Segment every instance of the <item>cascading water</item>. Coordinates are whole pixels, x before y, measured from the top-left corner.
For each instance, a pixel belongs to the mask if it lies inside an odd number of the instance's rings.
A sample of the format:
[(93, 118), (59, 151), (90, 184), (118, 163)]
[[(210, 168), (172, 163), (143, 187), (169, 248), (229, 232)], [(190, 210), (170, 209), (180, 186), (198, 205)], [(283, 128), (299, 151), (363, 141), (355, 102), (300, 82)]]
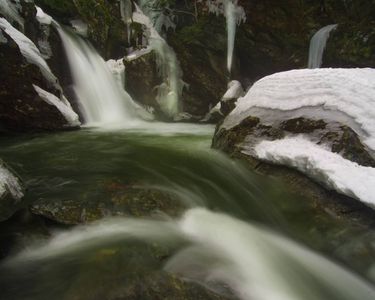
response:
[(154, 50), (159, 72), (164, 81), (162, 84), (157, 87), (158, 92), (157, 99), (156, 99), (164, 113), (165, 113), (170, 117), (176, 117), (181, 110), (180, 100), (184, 84), (182, 80), (182, 72), (176, 55), (174, 51), (161, 36), (161, 31), (175, 26), (170, 18), (163, 15), (163, 12), (157, 11), (152, 8), (154, 1), (152, 0), (141, 0), (139, 8), (136, 4), (136, 10), (133, 14), (133, 20), (144, 25), (147, 29), (147, 37), (150, 50)]
[(310, 45), (309, 51), (308, 68), (312, 69), (316, 68), (320, 68), (322, 64), (324, 51), (329, 37), (332, 30), (334, 30), (337, 26), (337, 24), (332, 24), (334, 25), (329, 25), (322, 28), (314, 34), (314, 35), (311, 40)]
[(124, 89), (121, 89), (105, 62), (90, 44), (81, 38), (63, 29), (62, 27), (55, 23), (55, 25), (61, 37), (68, 59), (74, 82), (74, 90), (79, 102), (80, 108), (86, 124), (90, 126), (102, 126), (110, 124), (119, 124), (126, 125), (138, 120), (137, 114), (143, 110), (134, 103), (134, 102)]
[(227, 25), (227, 68), (229, 72), (231, 72), (233, 60), (234, 44), (235, 43), (236, 29), (237, 26), (246, 21), (246, 15), (244, 9), (238, 5), (238, 0), (207, 0), (206, 4), (209, 10), (209, 12), (214, 13), (217, 15), (223, 14), (225, 16)]
[(214, 291), (221, 293), (224, 285), (241, 300), (255, 299), (260, 300), (351, 300), (355, 299), (368, 300), (374, 299), (375, 291), (372, 286), (350, 272), (290, 240), (258, 226), (238, 220), (227, 215), (212, 212), (202, 208), (189, 209), (179, 220), (167, 221), (125, 218), (104, 220), (90, 225), (78, 227), (70, 231), (57, 234), (43, 245), (31, 247), (5, 262), (0, 271), (8, 270), (12, 272), (17, 269), (23, 270), (48, 261), (50, 271), (58, 268), (58, 261), (66, 261), (73, 264), (85, 253), (116, 243), (120, 243), (130, 239), (162, 245), (182, 245), (168, 260), (164, 267), (166, 271), (198, 283)]

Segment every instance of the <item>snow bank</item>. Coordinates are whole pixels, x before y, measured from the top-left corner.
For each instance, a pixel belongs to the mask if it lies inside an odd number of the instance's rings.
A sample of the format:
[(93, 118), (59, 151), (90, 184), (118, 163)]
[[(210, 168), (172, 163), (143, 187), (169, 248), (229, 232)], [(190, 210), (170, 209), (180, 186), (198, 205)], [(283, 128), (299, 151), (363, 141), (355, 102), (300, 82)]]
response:
[(295, 136), (273, 141), (262, 141), (252, 149), (244, 147), (243, 153), (253, 155), (258, 158), (273, 163), (290, 166), (300, 171), (329, 188), (363, 202), (367, 205), (375, 209), (375, 168), (361, 166), (355, 163), (345, 159), (338, 154), (330, 152), (331, 151), (310, 141), (306, 137), (300, 136)]
[(67, 121), (69, 125), (74, 126), (79, 126), (80, 124), (79, 118), (78, 116), (73, 110), (70, 104), (64, 96), (63, 96), (61, 101), (59, 98), (52, 94), (44, 90), (38, 86), (37, 85), (33, 85), (33, 86), (35, 90), (42, 99), (49, 104), (55, 106), (61, 113)]
[(8, 169), (4, 167), (3, 163), (0, 160), (0, 198), (4, 196), (8, 191), (11, 195), (15, 200), (15, 201), (19, 201), (23, 196), (22, 188), (20, 183), (17, 177), (12, 174)]
[(317, 111), (328, 112), (326, 111), (338, 112), (344, 114), (362, 130), (359, 131), (353, 128), (367, 146), (374, 150), (375, 148), (375, 69), (367, 68), (363, 69), (313, 69), (294, 70), (286, 72), (278, 73), (266, 77), (256, 82), (246, 95), (242, 98), (238, 99), (236, 108), (229, 115), (222, 126), (224, 128), (229, 129), (237, 125), (245, 118), (249, 116), (254, 108), (259, 108), (271, 111), (277, 110), (283, 112), (294, 112), (298, 113), (298, 110), (305, 108), (313, 108)]

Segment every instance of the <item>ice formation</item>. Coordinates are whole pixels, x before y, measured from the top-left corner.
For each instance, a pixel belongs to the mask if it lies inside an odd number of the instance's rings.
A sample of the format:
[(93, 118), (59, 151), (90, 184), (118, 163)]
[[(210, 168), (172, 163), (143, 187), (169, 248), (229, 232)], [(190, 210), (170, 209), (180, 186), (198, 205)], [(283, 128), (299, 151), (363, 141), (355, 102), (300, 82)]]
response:
[(0, 198), (4, 196), (8, 191), (12, 197), (17, 201), (21, 199), (23, 197), (23, 193), (21, 185), (17, 177), (12, 174), (4, 165), (4, 163), (0, 161)]
[(227, 27), (227, 67), (229, 72), (231, 72), (232, 67), (234, 47), (236, 32), (236, 27), (242, 23), (246, 21), (246, 14), (243, 8), (238, 5), (238, 0), (206, 0), (206, 4), (209, 10), (209, 12), (213, 13), (217, 15), (224, 15), (226, 19)]
[[(356, 163), (343, 158), (340, 154), (333, 153), (328, 149), (314, 143), (302, 136), (297, 136), (273, 141), (263, 141), (256, 145), (254, 149), (256, 157), (273, 163), (290, 166), (300, 171), (329, 188), (346, 195), (359, 200), (375, 209), (375, 168), (361, 166)], [(245, 146), (244, 153), (248, 153)]]
[(53, 94), (50, 93), (44, 90), (38, 86), (37, 85), (33, 85), (33, 86), (35, 90), (42, 99), (49, 104), (54, 106), (59, 110), (66, 120), (70, 126), (79, 126), (80, 124), (79, 118), (78, 116), (73, 110), (70, 104), (64, 96), (63, 95), (61, 100)]
[(144, 25), (147, 29), (147, 37), (149, 44), (148, 49), (154, 50), (156, 55), (156, 60), (160, 74), (164, 81), (161, 85), (158, 86), (158, 93), (157, 100), (162, 110), (171, 117), (177, 116), (181, 109), (179, 101), (181, 97), (184, 84), (182, 80), (182, 72), (175, 53), (173, 50), (161, 36), (154, 26), (150, 18), (144, 14), (142, 10), (136, 4), (136, 10), (133, 14), (133, 21)]
[(131, 31), (131, 26), (130, 26), (132, 22), (132, 4), (131, 0), (120, 0), (120, 12), (122, 21), (126, 24), (127, 32), (128, 42), (130, 45)]
[(329, 37), (332, 30), (334, 30), (337, 26), (337, 24), (332, 24), (334, 25), (329, 25), (322, 28), (317, 32), (315, 34), (311, 39), (309, 53), (308, 68), (312, 69), (316, 68), (320, 68), (322, 64), (324, 51)]

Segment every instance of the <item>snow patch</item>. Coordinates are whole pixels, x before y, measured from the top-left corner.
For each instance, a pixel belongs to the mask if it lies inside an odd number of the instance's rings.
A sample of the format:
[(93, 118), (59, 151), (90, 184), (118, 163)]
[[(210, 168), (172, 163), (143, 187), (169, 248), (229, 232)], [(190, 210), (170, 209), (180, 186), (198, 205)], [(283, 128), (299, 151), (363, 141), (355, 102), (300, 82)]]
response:
[(243, 153), (253, 155), (259, 159), (278, 164), (290, 166), (296, 169), (329, 188), (353, 198), (358, 199), (370, 207), (375, 208), (375, 168), (361, 166), (358, 164), (345, 159), (341, 156), (310, 141), (305, 137), (301, 136), (297, 136), (273, 141), (262, 141), (253, 148), (244, 146)]
[(234, 99), (236, 99), (244, 95), (244, 91), (240, 82), (235, 80), (234, 80), (228, 83), (228, 89), (222, 98), (222, 101)]
[(313, 108), (323, 111), (330, 111), (343, 113), (355, 123), (360, 130), (356, 130), (355, 125), (353, 128), (367, 146), (373, 150), (375, 149), (375, 69), (366, 68), (362, 69), (312, 69), (294, 70), (286, 72), (278, 73), (265, 77), (254, 84), (245, 96), (237, 100), (237, 106), (228, 116), (222, 126), (224, 128), (229, 129), (239, 124), (242, 120), (251, 115), (253, 110), (257, 108), (261, 108), (272, 112), (273, 110), (298, 112), (298, 110), (306, 108)]
[(33, 42), (22, 33), (16, 29), (4, 18), (0, 18), (0, 29), (4, 30), (14, 41), (18, 46), (20, 50), (22, 55), (24, 56), (28, 63), (38, 66), (41, 72), (48, 82), (49, 82), (58, 89), (60, 90), (61, 88), (58, 83), (57, 79), (52, 72), (47, 64), (39, 50)]
[(6, 169), (4, 165), (0, 160), (0, 198), (4, 196), (8, 191), (15, 200), (17, 202), (24, 196), (21, 185), (17, 177), (12, 174), (7, 168)]
[(41, 24), (47, 25), (51, 25), (52, 21), (53, 21), (52, 17), (45, 13), (44, 12), (40, 7), (36, 6), (35, 5), (37, 12), (36, 17), (37, 21)]
[(35, 90), (42, 99), (49, 104), (55, 106), (61, 113), (64, 117), (70, 126), (79, 126), (80, 124), (79, 118), (78, 116), (73, 110), (70, 104), (64, 96), (63, 95), (61, 101), (59, 98), (52, 94), (44, 90), (38, 86), (37, 85), (33, 85), (33, 86)]
[(16, 22), (20, 27), (23, 32), (24, 26), (24, 20), (19, 14), (19, 9), (21, 8), (19, 4), (15, 4), (9, 0), (1, 0), (0, 3), (0, 13), (13, 22)]

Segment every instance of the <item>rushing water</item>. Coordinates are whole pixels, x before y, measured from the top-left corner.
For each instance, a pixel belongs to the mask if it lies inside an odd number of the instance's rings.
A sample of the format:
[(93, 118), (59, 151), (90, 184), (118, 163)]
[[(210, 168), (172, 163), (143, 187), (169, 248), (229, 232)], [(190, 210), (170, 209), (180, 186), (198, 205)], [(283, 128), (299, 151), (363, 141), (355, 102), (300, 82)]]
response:
[(311, 40), (310, 45), (309, 53), (308, 68), (312, 69), (316, 68), (320, 68), (322, 64), (324, 51), (329, 37), (332, 30), (333, 30), (337, 27), (337, 23), (332, 25), (328, 25), (322, 28), (314, 34), (314, 35)]
[[(53, 225), (33, 230), (28, 227), (28, 235), (13, 226), (3, 227), (0, 236), (2, 244), (13, 230), (15, 237), (10, 251), (0, 266), (1, 299), (131, 299), (135, 289), (143, 299), (159, 299), (163, 292), (163, 279), (170, 273), (228, 297), (268, 300), (287, 299), (374, 299), (374, 289), (364, 278), (371, 279), (371, 263), (374, 257), (373, 233), (349, 222), (339, 221), (326, 212), (312, 209), (305, 202), (286, 193), (278, 183), (256, 176), (243, 165), (209, 149), (213, 128), (208, 126), (154, 123), (152, 127), (128, 131), (83, 130), (76, 132), (18, 137), (1, 142), (0, 155), (22, 176), (28, 189), (26, 199), (33, 211), (70, 224), (90, 222), (86, 225), (56, 230)], [(319, 252), (346, 266), (342, 267), (313, 251)], [(173, 284), (166, 290), (173, 295)], [(353, 269), (358, 276), (344, 268)], [(301, 246), (291, 238), (309, 247)], [(170, 295), (168, 299), (179, 299)]]
[(116, 81), (113, 75), (103, 59), (88, 42), (72, 33), (65, 30), (57, 24), (55, 24), (63, 43), (68, 59), (74, 82), (74, 89), (85, 123), (90, 126), (103, 126), (111, 124), (121, 124), (124, 126), (130, 126), (141, 119), (139, 118), (148, 114), (132, 100), (129, 95)]

